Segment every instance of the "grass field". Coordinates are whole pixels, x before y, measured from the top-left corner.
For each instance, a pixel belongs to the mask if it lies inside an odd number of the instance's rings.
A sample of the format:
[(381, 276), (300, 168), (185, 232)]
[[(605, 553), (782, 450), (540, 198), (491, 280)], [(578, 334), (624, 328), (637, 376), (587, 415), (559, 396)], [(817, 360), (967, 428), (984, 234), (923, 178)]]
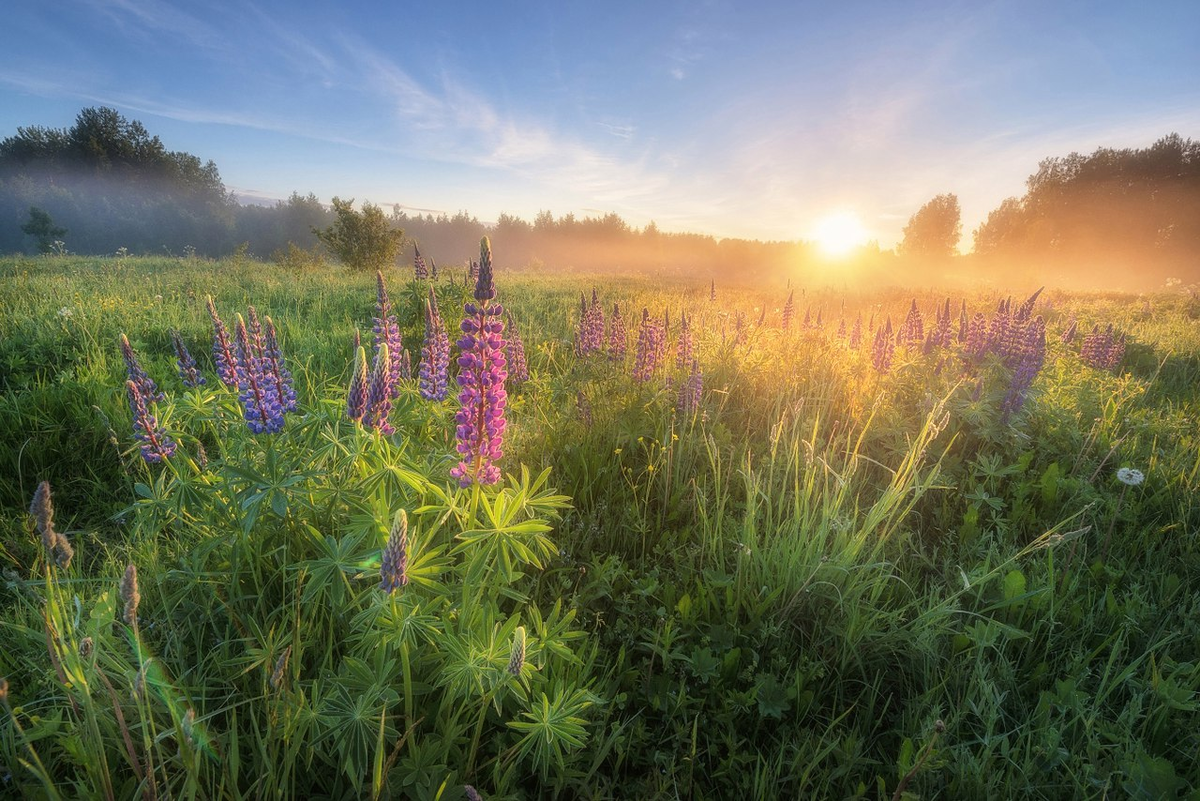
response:
[[(935, 290), (742, 287), (497, 269), (497, 301), (515, 316), (531, 378), (509, 388), (501, 484), (460, 488), (453, 478), (457, 385), (443, 402), (422, 399), (415, 380), (402, 381), (385, 435), (346, 417), (357, 329), (370, 359), (376, 278), (333, 268), (290, 269), (248, 260), (0, 258), (0, 676), (7, 677), (0, 735), (0, 795), (59, 798), (471, 797), (498, 798), (1200, 798), (1200, 299), (1186, 289), (1141, 297), (1044, 292), (1020, 315), (1036, 285), (948, 296)], [(236, 393), (216, 378), (207, 296), (228, 326), (251, 305), (273, 319), (299, 401), (279, 434), (251, 434)], [(122, 333), (167, 399), (148, 408), (178, 449), (159, 465), (141, 458), (127, 393)], [(416, 372), (430, 284), (395, 270), (385, 280)], [(432, 283), (452, 343), (472, 289), (461, 267)], [(74, 549), (68, 561), (29, 512), (40, 481), (52, 489), (53, 527)], [(634, 379), (643, 308), (663, 342), (659, 367)], [(173, 330), (196, 357), (207, 383), (188, 389), (176, 373)], [(600, 349), (590, 354), (579, 330), (594, 289), (605, 320)], [(627, 327), (627, 354), (611, 358), (609, 317), (615, 302)], [(1083, 359), (1112, 325), (1115, 365)], [(1005, 346), (1005, 330), (1034, 331), (1044, 321), (1044, 355), (1027, 339)], [(404, 585), (389, 593), (379, 583), (401, 553)], [(676, 362), (685, 319), (693, 354)], [(928, 337), (947, 308), (950, 335)]]

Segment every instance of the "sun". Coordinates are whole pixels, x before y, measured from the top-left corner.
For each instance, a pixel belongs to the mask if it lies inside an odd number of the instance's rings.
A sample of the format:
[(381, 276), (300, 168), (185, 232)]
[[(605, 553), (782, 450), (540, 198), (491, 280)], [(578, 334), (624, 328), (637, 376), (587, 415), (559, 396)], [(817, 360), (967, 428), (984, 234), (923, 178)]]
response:
[(830, 257), (842, 257), (868, 242), (869, 233), (858, 216), (852, 212), (838, 212), (824, 217), (817, 222), (812, 231), (812, 237), (823, 254)]

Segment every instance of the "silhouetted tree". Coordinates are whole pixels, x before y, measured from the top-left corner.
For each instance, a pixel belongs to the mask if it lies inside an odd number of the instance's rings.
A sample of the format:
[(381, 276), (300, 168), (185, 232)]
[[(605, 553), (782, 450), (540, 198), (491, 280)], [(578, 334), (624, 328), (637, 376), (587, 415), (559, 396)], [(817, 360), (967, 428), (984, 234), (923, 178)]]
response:
[(953, 194), (943, 194), (935, 197), (919, 209), (911, 218), (903, 230), (904, 236), (898, 248), (900, 255), (910, 256), (944, 258), (953, 255), (961, 235), (961, 213), (957, 196)]
[(21, 227), (22, 232), (37, 239), (37, 246), (40, 253), (51, 253), (54, 241), (59, 240), (67, 234), (67, 228), (55, 226), (50, 215), (42, 209), (35, 207), (29, 207), (29, 221)]
[(351, 269), (361, 271), (380, 269), (394, 264), (400, 245), (404, 238), (404, 232), (391, 227), (380, 208), (368, 202), (363, 204), (361, 212), (353, 209), (353, 199), (345, 200), (334, 197), (332, 202), (335, 218), (333, 224), (324, 229), (314, 229), (315, 235), (332, 253)]

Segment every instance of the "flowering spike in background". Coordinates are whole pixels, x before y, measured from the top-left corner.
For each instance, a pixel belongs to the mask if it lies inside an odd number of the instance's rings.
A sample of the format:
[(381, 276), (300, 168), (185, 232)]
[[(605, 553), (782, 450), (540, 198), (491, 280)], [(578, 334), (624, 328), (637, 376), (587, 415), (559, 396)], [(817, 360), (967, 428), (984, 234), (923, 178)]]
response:
[(142, 397), (149, 402), (160, 402), (165, 400), (165, 396), (158, 388), (156, 384), (142, 367), (126, 335), (123, 332), (120, 336), (120, 347), (127, 370), (127, 379), (137, 384)]
[(234, 347), (224, 324), (218, 315), (211, 296), (207, 297), (207, 308), (212, 322), (214, 335), (212, 350), (214, 361), (219, 379), (228, 387), (232, 389), (237, 387), (236, 357)]
[(515, 324), (511, 311), (507, 311), (506, 318), (508, 323), (506, 347), (505, 353), (508, 367), (508, 380), (514, 384), (519, 384), (529, 380), (529, 374), (527, 360), (524, 345)]
[(506, 425), (506, 391), (504, 385), (507, 376), (501, 305), (491, 303), (496, 294), (492, 269), (490, 243), (485, 236), (481, 241), (480, 269), (474, 292), (474, 301), (464, 304), (464, 318), (460, 326), (462, 335), (457, 344), (462, 353), (458, 361), (461, 369), (458, 378), (460, 407), (456, 417), (457, 450), (462, 460), (449, 472), (464, 488), (473, 483), (488, 485), (500, 482), (501, 474), (496, 462), (503, 456), (502, 444)]
[(132, 413), (135, 434), (140, 443), (141, 455), (146, 462), (153, 464), (160, 463), (172, 456), (177, 448), (176, 443), (160, 429), (157, 418), (150, 413), (145, 398), (137, 384), (131, 380), (125, 383)]
[(284, 413), (297, 410), (296, 394), (290, 372), (286, 367), (278, 341), (276, 329), (271, 316), (266, 316), (264, 323), (265, 355), (264, 370), (270, 374), (276, 398)]
[(627, 349), (627, 331), (618, 304), (614, 303), (611, 317), (609, 318), (608, 329), (607, 346), (609, 359), (615, 361), (624, 361)]
[(351, 380), (348, 392), (346, 412), (348, 418), (355, 421), (361, 421), (366, 410), (369, 377), (365, 350), (362, 346), (358, 346), (355, 351), (354, 361)]
[(176, 354), (176, 362), (180, 377), (186, 387), (195, 387), (206, 384), (206, 380), (201, 373), (195, 360), (189, 352), (178, 331), (172, 329), (170, 333), (174, 350)]
[(431, 286), (425, 310), (425, 331), (419, 367), (418, 391), (421, 397), (427, 400), (444, 401), (448, 393), (449, 343), (448, 335), (438, 309), (436, 297)]
[(387, 344), (383, 343), (376, 355), (369, 383), (364, 413), (362, 419), (364, 426), (376, 429), (387, 436), (395, 432), (388, 419), (392, 409), (391, 375), (389, 350)]

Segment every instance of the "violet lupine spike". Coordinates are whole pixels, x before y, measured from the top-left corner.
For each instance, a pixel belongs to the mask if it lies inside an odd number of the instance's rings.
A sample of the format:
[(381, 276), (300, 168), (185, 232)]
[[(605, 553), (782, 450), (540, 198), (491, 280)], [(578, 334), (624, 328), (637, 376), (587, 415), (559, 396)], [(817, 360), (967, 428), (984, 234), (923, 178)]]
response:
[(389, 350), (385, 341), (376, 354), (370, 378), (362, 422), (365, 427), (375, 429), (386, 435), (394, 434), (394, 430), (388, 419), (392, 409), (391, 375)]
[(362, 421), (367, 406), (368, 388), (369, 377), (365, 350), (361, 345), (355, 348), (354, 364), (352, 370), (352, 375), (347, 396), (346, 414), (349, 419), (356, 421)]
[(789, 330), (794, 314), (794, 289), (789, 295), (782, 310), (782, 328), (785, 332)]
[(377, 353), (382, 343), (387, 343), (391, 357), (390, 369), (392, 373), (391, 380), (391, 388), (394, 398), (399, 394), (399, 382), (402, 372), (401, 355), (403, 351), (401, 335), (397, 317), (393, 312), (393, 307), (387, 292), (382, 271), (377, 271), (377, 292), (376, 315), (373, 319), (374, 349)]
[(195, 360), (189, 352), (178, 331), (172, 330), (170, 333), (174, 350), (175, 349), (178, 372), (184, 385), (190, 388), (203, 385), (207, 382), (201, 373)]
[(861, 312), (857, 317), (853, 327), (850, 332), (848, 340), (848, 346), (852, 349), (856, 350), (861, 347), (862, 341), (862, 316)]
[(806, 306), (805, 314), (801, 326), (802, 329), (806, 330), (812, 327), (811, 307)]
[(1046, 328), (1044, 319), (1040, 316), (1023, 325), (1024, 337), (1020, 358), (1013, 371), (1008, 389), (1001, 405), (1002, 419), (1007, 420), (1022, 408), (1034, 380), (1044, 364), (1046, 347), (1045, 332)]
[(677, 400), (677, 406), (680, 412), (685, 415), (692, 415), (699, 409), (702, 393), (703, 377), (696, 360), (692, 360), (691, 369), (686, 379), (681, 383)]
[(508, 379), (514, 384), (519, 384), (529, 380), (529, 374), (527, 360), (524, 345), (515, 324), (510, 310), (506, 316), (508, 324), (508, 333), (505, 352), (508, 368)]
[(224, 324), (218, 315), (212, 299), (210, 295), (207, 299), (207, 307), (213, 326), (214, 337), (212, 348), (212, 353), (218, 376), (222, 383), (232, 389), (237, 387), (237, 361), (233, 343)]
[(961, 303), (958, 334), (958, 343), (964, 343), (967, 339), (969, 328), (969, 321), (965, 299), (963, 299)]
[(847, 336), (847, 331), (844, 316), (839, 319), (839, 323), (836, 332), (836, 337), (840, 340), (845, 340)]
[(136, 437), (141, 444), (140, 449), (142, 457), (147, 463), (156, 464), (170, 458), (175, 452), (177, 445), (159, 426), (157, 419), (149, 410), (146, 399), (138, 385), (132, 380), (127, 380), (126, 387), (129, 401), (133, 416), (133, 424)]
[(411, 357), (408, 350), (402, 348), (400, 351), (399, 379), (407, 380), (412, 378), (412, 370)]
[(161, 402), (165, 400), (165, 396), (158, 388), (156, 384), (142, 367), (126, 335), (123, 332), (120, 336), (120, 347), (125, 365), (127, 369), (127, 379), (136, 383), (142, 396), (149, 402)]
[(715, 285), (715, 279), (711, 279), (710, 286), (709, 302), (715, 302), (716, 298)]
[(1077, 334), (1078, 325), (1076, 317), (1072, 316), (1070, 319), (1067, 327), (1061, 335), (1061, 341), (1065, 344), (1072, 344)]
[(449, 473), (464, 488), (473, 484), (488, 485), (500, 482), (501, 474), (496, 462), (503, 456), (503, 438), (506, 427), (505, 409), (507, 396), (504, 384), (507, 376), (503, 334), (502, 307), (491, 302), (496, 294), (492, 270), (490, 244), (485, 236), (481, 241), (480, 270), (474, 293), (475, 301), (464, 304), (465, 315), (460, 327), (463, 335), (457, 343), (462, 353), (458, 360), (461, 370), (457, 380), (461, 390), (459, 396), (460, 408), (456, 416), (457, 450), (462, 459)]
[(661, 330), (656, 322), (651, 320), (647, 309), (644, 309), (641, 323), (639, 328), (633, 368), (633, 377), (636, 381), (643, 382), (648, 381), (653, 375), (659, 365)]
[(916, 300), (913, 299), (909, 310), (904, 320), (897, 330), (897, 346), (906, 346), (913, 343), (923, 343), (925, 338), (923, 318), (918, 308)]
[(694, 350), (694, 342), (689, 320), (685, 313), (681, 312), (680, 321), (680, 332), (676, 352), (676, 359), (675, 363), (677, 369), (684, 369), (693, 362)]
[(429, 261), (430, 269), (430, 274), (431, 280), (436, 281), (438, 277), (438, 269), (435, 261), (431, 257)]
[(467, 279), (469, 283), (474, 283), (477, 281), (478, 277), (479, 266), (477, 262), (473, 260), (469, 260)]
[(414, 246), (414, 275), (416, 280), (427, 280), (429, 276), (428, 270), (424, 259), (421, 255), (418, 247)]
[(408, 550), (409, 546), (407, 513), (402, 508), (397, 515), (382, 553), (380, 570), (381, 578), (380, 589), (389, 595), (409, 583), (408, 571)]
[(440, 401), (445, 400), (448, 394), (449, 339), (437, 305), (436, 297), (431, 287), (425, 313), (425, 332), (421, 352), (418, 387), (420, 396), (425, 400)]
[(981, 312), (977, 312), (973, 317), (969, 325), (967, 337), (964, 347), (964, 354), (970, 362), (978, 363), (987, 352), (989, 344), (988, 337), (988, 326), (986, 318)]
[(615, 361), (624, 361), (627, 349), (627, 333), (625, 324), (619, 309), (619, 305), (614, 302), (612, 314), (609, 320), (607, 346), (609, 359)]
[(817, 314), (815, 319), (814, 326), (817, 330), (823, 328), (823, 308), (818, 308)]
[(265, 352), (264, 369), (270, 374), (278, 402), (285, 413), (296, 411), (297, 407), (297, 401), (292, 376), (285, 363), (278, 341), (276, 328), (270, 316), (266, 316), (264, 323)]
[(255, 434), (280, 432), (284, 425), (283, 409), (278, 400), (278, 394), (273, 385), (273, 377), (264, 367), (263, 360), (257, 356), (244, 321), (240, 314), (236, 316), (235, 333), (239, 398), (243, 406), (243, 416), (251, 432)]
[(890, 317), (886, 321), (886, 325), (876, 331), (872, 356), (872, 364), (875, 370), (881, 374), (885, 374), (890, 370), (895, 346), (894, 337)]
[(1042, 287), (1037, 290), (1028, 298), (1024, 301), (1014, 314), (1014, 320), (1018, 322), (1024, 322), (1030, 319), (1036, 302), (1038, 298), (1045, 288)]
[(262, 326), (255, 307), (251, 305), (247, 307), (246, 327), (247, 326), (249, 341), (253, 346), (256, 357), (261, 360), (265, 357), (265, 344)]

